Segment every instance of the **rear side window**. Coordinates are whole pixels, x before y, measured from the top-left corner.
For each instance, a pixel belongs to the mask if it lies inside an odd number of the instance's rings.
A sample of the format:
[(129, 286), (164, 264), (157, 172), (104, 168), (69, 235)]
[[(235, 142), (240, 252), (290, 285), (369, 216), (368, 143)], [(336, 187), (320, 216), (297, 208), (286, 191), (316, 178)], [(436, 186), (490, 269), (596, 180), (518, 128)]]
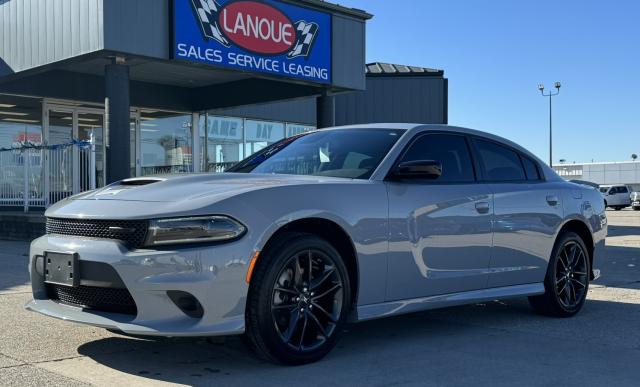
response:
[(484, 170), (486, 179), (492, 181), (522, 181), (526, 179), (525, 173), (518, 153), (508, 148), (492, 142), (483, 140), (475, 140), (478, 149), (480, 160)]
[(616, 193), (627, 193), (629, 192), (626, 186), (620, 186), (622, 187), (618, 187), (618, 192)]
[(530, 159), (528, 157), (522, 156), (521, 155), (522, 162), (525, 172), (527, 180), (531, 180), (529, 181), (536, 180), (540, 180), (540, 176), (538, 168), (534, 162)]
[(402, 158), (401, 162), (421, 160), (430, 160), (439, 161), (442, 165), (442, 174), (434, 183), (446, 182), (450, 183), (475, 182), (474, 170), (465, 137), (459, 135), (441, 134), (428, 134), (420, 137), (412, 143), (407, 151)]

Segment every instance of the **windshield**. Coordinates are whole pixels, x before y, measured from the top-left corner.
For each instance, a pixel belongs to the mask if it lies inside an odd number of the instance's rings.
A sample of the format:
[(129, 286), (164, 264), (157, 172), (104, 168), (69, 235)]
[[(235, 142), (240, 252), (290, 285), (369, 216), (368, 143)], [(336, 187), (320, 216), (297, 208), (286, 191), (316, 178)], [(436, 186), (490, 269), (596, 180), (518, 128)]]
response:
[(307, 175), (365, 179), (369, 178), (375, 169), (402, 134), (403, 130), (371, 129), (338, 129), (322, 131), (322, 130), (285, 139), (268, 147), (244, 160), (227, 171), (229, 172)]

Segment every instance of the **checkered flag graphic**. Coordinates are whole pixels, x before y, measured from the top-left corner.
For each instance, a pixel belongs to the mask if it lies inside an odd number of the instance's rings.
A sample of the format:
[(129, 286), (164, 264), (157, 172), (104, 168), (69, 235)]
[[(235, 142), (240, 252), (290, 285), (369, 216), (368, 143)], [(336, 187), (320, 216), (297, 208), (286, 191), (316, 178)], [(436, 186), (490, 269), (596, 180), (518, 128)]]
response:
[(295, 23), (297, 36), (297, 40), (292, 50), (288, 53), (287, 58), (294, 58), (300, 56), (304, 57), (308, 56), (310, 52), (316, 36), (317, 32), (319, 28), (318, 24), (311, 22), (299, 21)]
[(192, 7), (198, 18), (200, 26), (204, 36), (208, 39), (212, 39), (220, 43), (226, 47), (230, 47), (230, 44), (221, 32), (218, 22), (218, 13), (221, 7), (215, 0), (191, 0)]

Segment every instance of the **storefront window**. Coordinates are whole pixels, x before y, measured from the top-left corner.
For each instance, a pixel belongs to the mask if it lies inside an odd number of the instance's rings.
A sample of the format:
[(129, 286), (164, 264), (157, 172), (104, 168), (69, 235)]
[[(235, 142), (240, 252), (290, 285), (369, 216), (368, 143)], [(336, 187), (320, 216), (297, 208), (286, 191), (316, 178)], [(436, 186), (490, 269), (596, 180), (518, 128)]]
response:
[(164, 112), (142, 110), (140, 118), (141, 158), (141, 175), (165, 173), (193, 172), (191, 124), (192, 115), (188, 115)]
[(244, 158), (243, 139), (243, 120), (239, 118), (222, 117), (209, 115), (206, 119), (201, 119), (200, 136), (203, 149), (204, 170), (212, 172), (222, 172)]
[(264, 148), (269, 145), (282, 139), (285, 137), (285, 127), (284, 123), (278, 122), (251, 120), (245, 120), (245, 153), (248, 155), (252, 154)]
[(315, 130), (315, 126), (293, 123), (247, 119), (236, 117), (217, 116), (210, 114), (202, 114), (200, 118), (199, 131), (201, 146), (200, 153), (202, 161), (202, 170), (210, 172), (223, 172), (243, 159), (273, 143), (285, 138)]
[[(42, 107), (40, 100), (36, 99), (0, 95), (0, 203), (13, 205), (13, 201), (26, 197), (33, 199), (42, 198), (42, 174), (43, 170), (41, 152), (33, 149), (29, 150), (23, 149), (30, 146), (42, 144), (42, 127), (41, 123)], [(29, 191), (25, 193), (25, 176), (27, 176)]]

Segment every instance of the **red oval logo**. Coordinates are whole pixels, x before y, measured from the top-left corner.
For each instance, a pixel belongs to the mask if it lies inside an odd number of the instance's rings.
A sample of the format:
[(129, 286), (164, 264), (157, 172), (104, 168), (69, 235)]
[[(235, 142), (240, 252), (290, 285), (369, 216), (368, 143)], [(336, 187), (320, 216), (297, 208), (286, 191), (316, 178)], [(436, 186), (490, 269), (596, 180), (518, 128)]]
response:
[(240, 1), (230, 2), (220, 10), (219, 23), (225, 36), (235, 44), (248, 51), (262, 54), (273, 55), (283, 54), (291, 49), (296, 39), (296, 32), (292, 21), (278, 9), (270, 5), (254, 1)]

